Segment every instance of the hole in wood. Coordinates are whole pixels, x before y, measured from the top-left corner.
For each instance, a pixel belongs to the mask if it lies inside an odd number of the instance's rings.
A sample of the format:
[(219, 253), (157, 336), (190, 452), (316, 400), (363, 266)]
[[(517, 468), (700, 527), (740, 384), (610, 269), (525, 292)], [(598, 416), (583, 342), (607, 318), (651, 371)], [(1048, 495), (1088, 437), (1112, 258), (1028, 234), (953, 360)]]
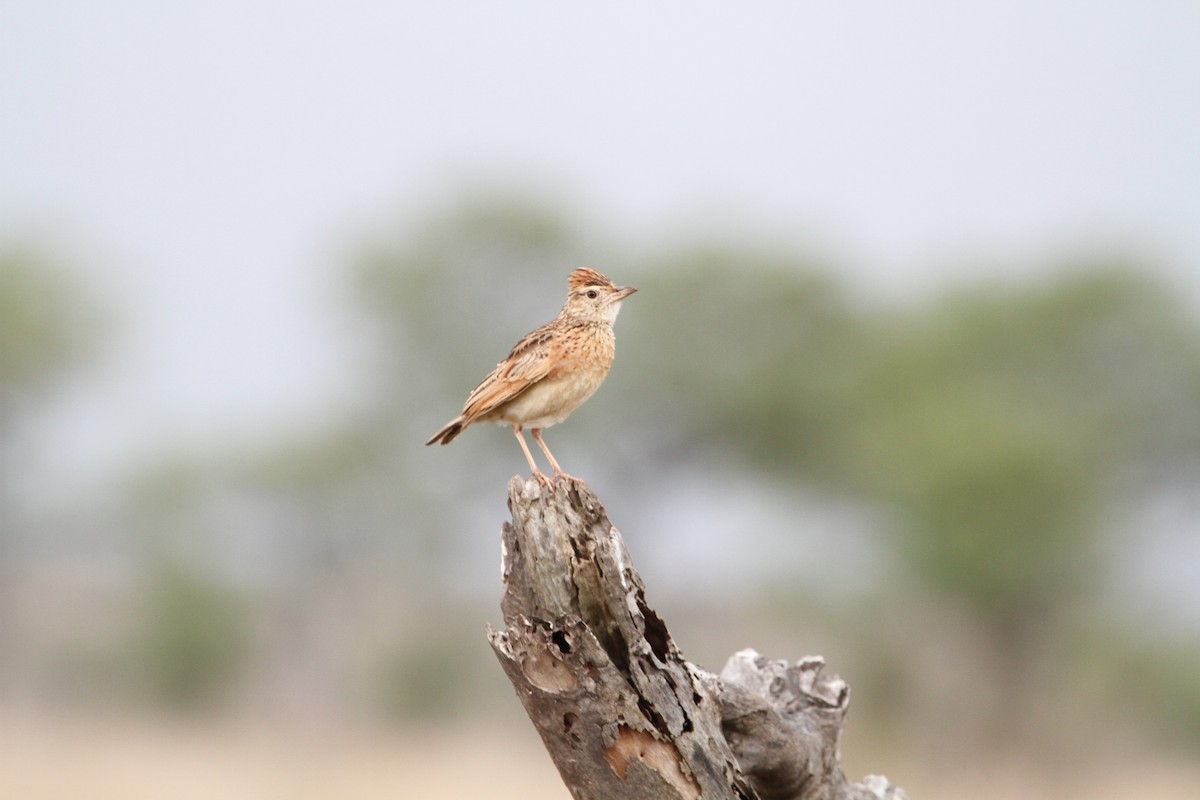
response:
[(568, 736), (572, 742), (577, 743), (581, 742), (581, 737), (573, 731), (573, 727), (578, 720), (578, 716), (572, 712), (567, 712), (563, 717), (563, 725), (564, 735)]
[(557, 653), (557, 648), (551, 649), (530, 649), (524, 655), (521, 662), (522, 669), (528, 680), (532, 685), (546, 692), (561, 693), (575, 689), (577, 680), (572, 670), (560, 658)]
[(670, 636), (665, 624), (652, 609), (647, 606), (639, 592), (638, 601), (638, 606), (643, 616), (645, 623), (645, 638), (650, 646), (652, 651), (661, 663), (668, 663)]

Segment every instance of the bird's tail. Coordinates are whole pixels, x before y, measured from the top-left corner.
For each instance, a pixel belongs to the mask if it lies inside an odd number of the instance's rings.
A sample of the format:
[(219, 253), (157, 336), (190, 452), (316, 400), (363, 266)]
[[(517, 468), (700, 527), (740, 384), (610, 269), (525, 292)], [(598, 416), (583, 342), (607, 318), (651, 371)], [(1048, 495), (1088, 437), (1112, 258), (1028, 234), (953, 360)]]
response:
[(464, 417), (460, 416), (448, 423), (424, 444), (427, 446), (437, 443), (445, 445), (451, 442), (465, 427), (464, 421)]

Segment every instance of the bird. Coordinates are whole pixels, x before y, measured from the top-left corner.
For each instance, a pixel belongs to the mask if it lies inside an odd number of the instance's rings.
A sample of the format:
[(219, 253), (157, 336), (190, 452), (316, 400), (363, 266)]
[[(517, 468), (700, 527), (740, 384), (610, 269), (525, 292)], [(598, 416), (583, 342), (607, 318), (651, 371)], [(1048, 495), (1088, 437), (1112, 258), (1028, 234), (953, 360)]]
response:
[[(531, 468), (532, 476), (548, 488), (561, 479), (577, 480), (563, 471), (542, 438), (542, 430), (563, 421), (596, 392), (608, 374), (616, 353), (613, 326), (622, 302), (638, 289), (617, 285), (605, 275), (589, 267), (580, 267), (569, 273), (567, 299), (555, 319), (524, 336), (469, 395), (461, 412), (425, 443), (448, 445), (465, 429), (476, 422), (509, 423)], [(540, 471), (522, 434), (526, 426), (554, 470), (550, 478)]]

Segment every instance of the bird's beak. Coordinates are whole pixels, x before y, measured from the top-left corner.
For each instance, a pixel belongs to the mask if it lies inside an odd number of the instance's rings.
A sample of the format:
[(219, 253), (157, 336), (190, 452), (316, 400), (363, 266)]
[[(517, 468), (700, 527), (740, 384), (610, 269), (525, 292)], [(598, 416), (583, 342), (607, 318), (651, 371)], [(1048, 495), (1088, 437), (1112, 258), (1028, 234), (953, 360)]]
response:
[(605, 304), (611, 304), (619, 302), (637, 291), (637, 289), (629, 286), (622, 286), (624, 287), (619, 287), (606, 299)]

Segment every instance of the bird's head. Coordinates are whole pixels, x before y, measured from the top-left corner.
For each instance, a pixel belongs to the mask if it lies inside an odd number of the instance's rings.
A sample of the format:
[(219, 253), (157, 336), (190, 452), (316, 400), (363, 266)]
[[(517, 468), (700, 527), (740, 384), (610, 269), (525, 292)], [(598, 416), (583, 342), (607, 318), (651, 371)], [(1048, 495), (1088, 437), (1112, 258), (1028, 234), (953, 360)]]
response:
[(625, 286), (619, 287), (603, 274), (590, 268), (582, 267), (573, 271), (568, 280), (569, 291), (566, 303), (563, 308), (562, 315), (581, 322), (606, 322), (611, 325), (618, 313), (621, 301), (636, 291), (636, 288)]

